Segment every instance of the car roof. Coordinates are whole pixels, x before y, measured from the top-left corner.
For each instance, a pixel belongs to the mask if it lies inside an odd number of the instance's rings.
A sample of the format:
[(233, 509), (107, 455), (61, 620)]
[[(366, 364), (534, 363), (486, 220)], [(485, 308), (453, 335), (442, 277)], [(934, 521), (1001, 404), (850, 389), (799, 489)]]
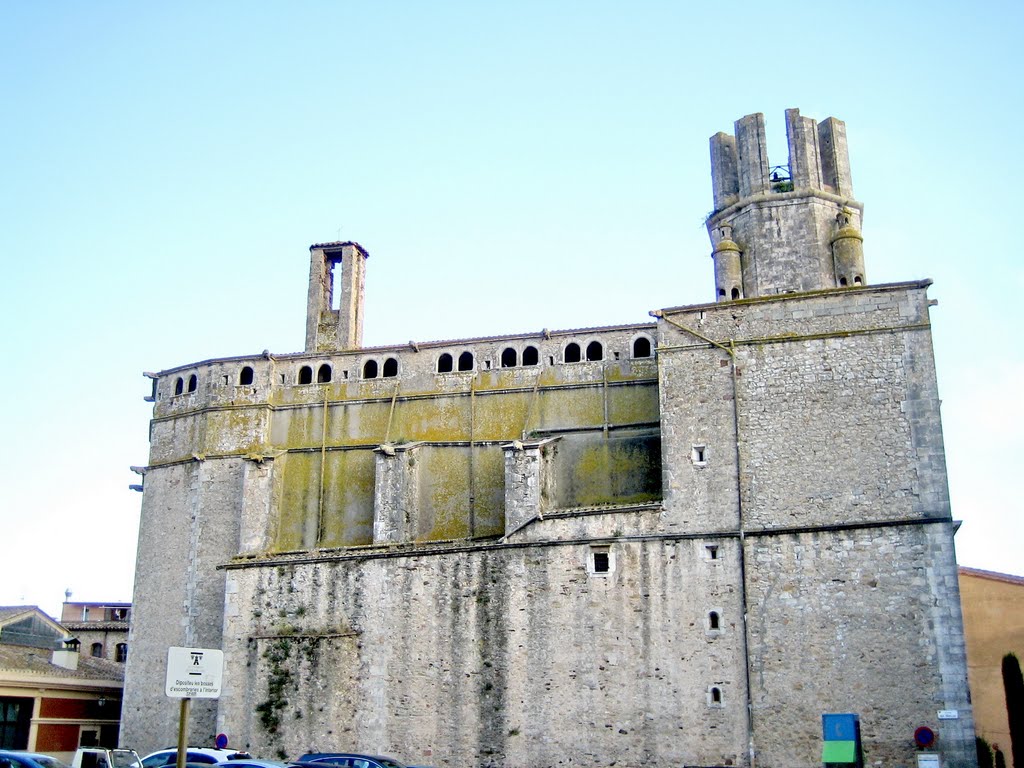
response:
[(308, 753), (299, 758), (293, 765), (313, 764), (318, 765), (326, 763), (330, 763), (334, 760), (348, 759), (365, 760), (373, 761), (380, 764), (401, 766), (403, 764), (398, 760), (388, 756), (366, 754), (364, 753), (349, 753), (332, 752), (328, 753)]

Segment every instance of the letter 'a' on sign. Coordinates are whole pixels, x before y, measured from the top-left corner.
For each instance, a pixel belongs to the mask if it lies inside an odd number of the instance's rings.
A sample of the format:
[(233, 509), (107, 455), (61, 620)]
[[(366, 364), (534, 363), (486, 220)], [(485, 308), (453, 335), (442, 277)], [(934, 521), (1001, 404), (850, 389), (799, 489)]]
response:
[(223, 652), (218, 649), (172, 647), (168, 649), (166, 683), (165, 692), (168, 697), (177, 698), (219, 698), (221, 691), (223, 660)]

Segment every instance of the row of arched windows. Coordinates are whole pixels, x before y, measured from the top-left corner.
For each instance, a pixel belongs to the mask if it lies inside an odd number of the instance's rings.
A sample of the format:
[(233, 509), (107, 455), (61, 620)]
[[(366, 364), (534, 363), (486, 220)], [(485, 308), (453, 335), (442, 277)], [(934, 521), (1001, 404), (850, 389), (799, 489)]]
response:
[[(578, 342), (570, 342), (562, 349), (562, 363), (574, 363), (588, 361), (600, 361), (604, 359), (604, 346), (597, 340), (588, 343), (584, 349)], [(521, 352), (513, 347), (505, 347), (500, 353), (500, 367), (505, 368), (540, 365), (539, 349), (529, 344)], [(443, 353), (437, 358), (436, 369), (438, 373), (474, 371), (476, 362), (473, 352), (466, 350), (456, 357), (449, 353)], [(363, 361), (362, 378), (368, 379), (397, 377), (399, 372), (398, 360), (394, 357), (387, 357), (381, 362), (373, 358)], [(330, 363), (322, 363), (318, 366), (304, 365), (299, 368), (297, 381), (299, 385), (331, 382), (333, 373)], [(653, 347), (651, 339), (645, 336), (639, 336), (632, 341), (632, 358), (649, 358), (653, 356)], [(197, 374), (191, 374), (187, 379), (180, 376), (175, 380), (174, 395), (196, 392), (198, 383)], [(241, 386), (250, 386), (254, 383), (255, 373), (252, 366), (246, 365), (240, 369), (237, 382)]]
[(186, 392), (191, 393), (196, 391), (198, 380), (196, 374), (191, 374), (187, 380), (187, 390), (186, 387), (186, 380), (182, 377), (178, 377), (175, 382), (174, 395), (180, 395)]
[[(601, 361), (605, 359), (605, 351), (602, 342), (594, 340), (588, 343), (584, 349), (578, 342), (570, 342), (562, 349), (562, 363), (574, 363), (586, 361)], [(539, 352), (535, 346), (529, 345), (522, 350), (521, 361), (518, 350), (513, 347), (503, 349), (500, 356), (500, 367), (505, 368), (523, 366), (534, 366), (539, 364)], [(474, 369), (474, 360), (471, 352), (465, 351), (458, 357), (458, 367), (454, 368), (455, 360), (451, 354), (445, 353), (439, 356), (437, 363), (437, 372), (446, 373), (454, 370), (467, 371)], [(653, 345), (651, 339), (645, 336), (638, 336), (632, 343), (632, 358), (649, 358), (653, 356)]]
[(378, 361), (374, 359), (369, 359), (364, 362), (362, 377), (365, 379), (372, 379), (380, 376), (384, 378), (390, 378), (398, 376), (398, 361), (393, 356), (385, 359), (382, 365), (378, 364)]
[[(329, 383), (332, 379), (332, 369), (329, 364), (323, 363), (316, 369), (316, 383)], [(312, 366), (304, 365), (299, 369), (298, 382), (300, 385), (313, 383), (314, 370)]]

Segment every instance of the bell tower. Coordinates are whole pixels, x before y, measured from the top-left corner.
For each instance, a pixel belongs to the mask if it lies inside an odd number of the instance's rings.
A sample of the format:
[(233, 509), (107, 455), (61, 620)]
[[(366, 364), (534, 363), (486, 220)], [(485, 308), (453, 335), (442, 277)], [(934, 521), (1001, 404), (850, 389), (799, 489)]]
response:
[(310, 269), (307, 306), (305, 352), (342, 351), (361, 348), (362, 343), (365, 276), (365, 262), (369, 254), (356, 242), (334, 242), (310, 245)]
[(736, 121), (733, 135), (721, 132), (710, 138), (714, 209), (706, 223), (713, 250), (717, 301), (725, 301), (769, 295), (865, 284), (861, 226), (864, 206), (853, 198), (845, 124), (831, 117), (820, 123), (800, 115), (798, 108), (785, 112), (789, 158), (786, 165), (771, 165), (768, 158), (763, 113), (751, 114)]

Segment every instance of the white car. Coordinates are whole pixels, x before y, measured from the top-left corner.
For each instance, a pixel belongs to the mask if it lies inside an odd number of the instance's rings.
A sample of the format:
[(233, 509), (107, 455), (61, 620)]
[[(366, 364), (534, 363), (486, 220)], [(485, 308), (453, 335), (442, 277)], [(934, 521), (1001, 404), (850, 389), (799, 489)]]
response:
[[(187, 747), (186, 762), (193, 764), (199, 763), (211, 765), (223, 761), (234, 759), (250, 757), (248, 753), (240, 752), (236, 750), (209, 748)], [(159, 768), (166, 766), (173, 768), (177, 762), (177, 748), (170, 748), (154, 752), (142, 758), (142, 768)]]

